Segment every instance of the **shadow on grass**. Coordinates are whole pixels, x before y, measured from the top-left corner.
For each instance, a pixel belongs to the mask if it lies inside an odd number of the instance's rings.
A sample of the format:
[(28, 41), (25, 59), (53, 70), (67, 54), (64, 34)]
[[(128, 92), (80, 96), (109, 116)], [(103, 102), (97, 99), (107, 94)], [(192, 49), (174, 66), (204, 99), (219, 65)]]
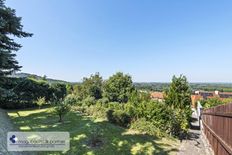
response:
[[(163, 154), (161, 155), (174, 154), (178, 151), (175, 147), (175, 145), (170, 144), (159, 139), (155, 137), (141, 134), (136, 134), (130, 133), (127, 129), (116, 126), (106, 121), (95, 121), (94, 119), (80, 115), (79, 113), (71, 112), (65, 116), (63, 124), (58, 122), (58, 117), (48, 110), (42, 111), (38, 110), (25, 116), (21, 115), (25, 111), (19, 111), (16, 117), (12, 117), (11, 119), (20, 130), (25, 131), (66, 131), (70, 132), (70, 150), (66, 152), (38, 152), (38, 154), (45, 154), (49, 153), (56, 154), (96, 154), (103, 155), (114, 154), (118, 155), (125, 154), (125, 155), (130, 154)], [(102, 146), (98, 148), (90, 148), (87, 143), (90, 138), (92, 133), (91, 130), (94, 128), (101, 129), (102, 134), (101, 138), (103, 142)]]

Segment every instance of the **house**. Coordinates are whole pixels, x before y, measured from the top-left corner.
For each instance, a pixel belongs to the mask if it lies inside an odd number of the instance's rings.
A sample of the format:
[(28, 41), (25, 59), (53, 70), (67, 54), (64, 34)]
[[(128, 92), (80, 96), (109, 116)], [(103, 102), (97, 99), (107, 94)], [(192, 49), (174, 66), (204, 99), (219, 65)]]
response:
[(191, 96), (192, 103), (192, 107), (195, 108), (196, 108), (196, 102), (200, 100), (205, 100), (210, 98), (214, 98), (217, 97), (222, 100), (229, 98), (232, 98), (232, 92), (227, 92), (211, 91), (195, 91)]
[(152, 92), (151, 94), (151, 98), (154, 100), (156, 100), (160, 102), (164, 101), (164, 96), (163, 92)]

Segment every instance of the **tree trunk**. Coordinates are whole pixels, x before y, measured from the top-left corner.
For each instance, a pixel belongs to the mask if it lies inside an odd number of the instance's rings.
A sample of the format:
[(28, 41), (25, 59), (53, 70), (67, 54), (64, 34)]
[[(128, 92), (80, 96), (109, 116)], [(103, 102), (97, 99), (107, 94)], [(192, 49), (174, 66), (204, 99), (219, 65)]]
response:
[(59, 122), (63, 122), (63, 120), (62, 115), (59, 115)]

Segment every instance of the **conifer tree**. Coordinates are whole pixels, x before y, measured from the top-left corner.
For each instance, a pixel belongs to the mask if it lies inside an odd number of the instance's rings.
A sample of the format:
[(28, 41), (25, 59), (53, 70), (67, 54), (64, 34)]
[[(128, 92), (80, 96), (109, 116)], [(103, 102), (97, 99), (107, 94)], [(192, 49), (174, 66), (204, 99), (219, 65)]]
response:
[(16, 43), (14, 39), (15, 37), (19, 38), (30, 37), (33, 35), (31, 33), (23, 32), (23, 26), (21, 23), (21, 17), (17, 17), (16, 15), (16, 11), (15, 10), (8, 7), (4, 5), (5, 0), (0, 0), (0, 77), (2, 77), (10, 74), (14, 71), (20, 70), (21, 66), (17, 63), (19, 62), (15, 59), (16, 55), (15, 53), (22, 47), (19, 43)]

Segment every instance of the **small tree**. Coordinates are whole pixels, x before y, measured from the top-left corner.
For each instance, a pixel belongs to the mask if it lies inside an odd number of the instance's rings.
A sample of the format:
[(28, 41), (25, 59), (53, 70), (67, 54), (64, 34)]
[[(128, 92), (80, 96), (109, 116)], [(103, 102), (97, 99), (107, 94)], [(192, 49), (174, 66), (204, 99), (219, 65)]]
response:
[(36, 102), (36, 103), (39, 107), (39, 109), (40, 109), (42, 105), (46, 104), (46, 102), (45, 97), (39, 97)]
[(64, 101), (60, 100), (59, 101), (58, 100), (55, 108), (55, 112), (59, 117), (59, 122), (63, 122), (64, 115), (66, 115), (70, 110), (71, 109), (69, 104)]

